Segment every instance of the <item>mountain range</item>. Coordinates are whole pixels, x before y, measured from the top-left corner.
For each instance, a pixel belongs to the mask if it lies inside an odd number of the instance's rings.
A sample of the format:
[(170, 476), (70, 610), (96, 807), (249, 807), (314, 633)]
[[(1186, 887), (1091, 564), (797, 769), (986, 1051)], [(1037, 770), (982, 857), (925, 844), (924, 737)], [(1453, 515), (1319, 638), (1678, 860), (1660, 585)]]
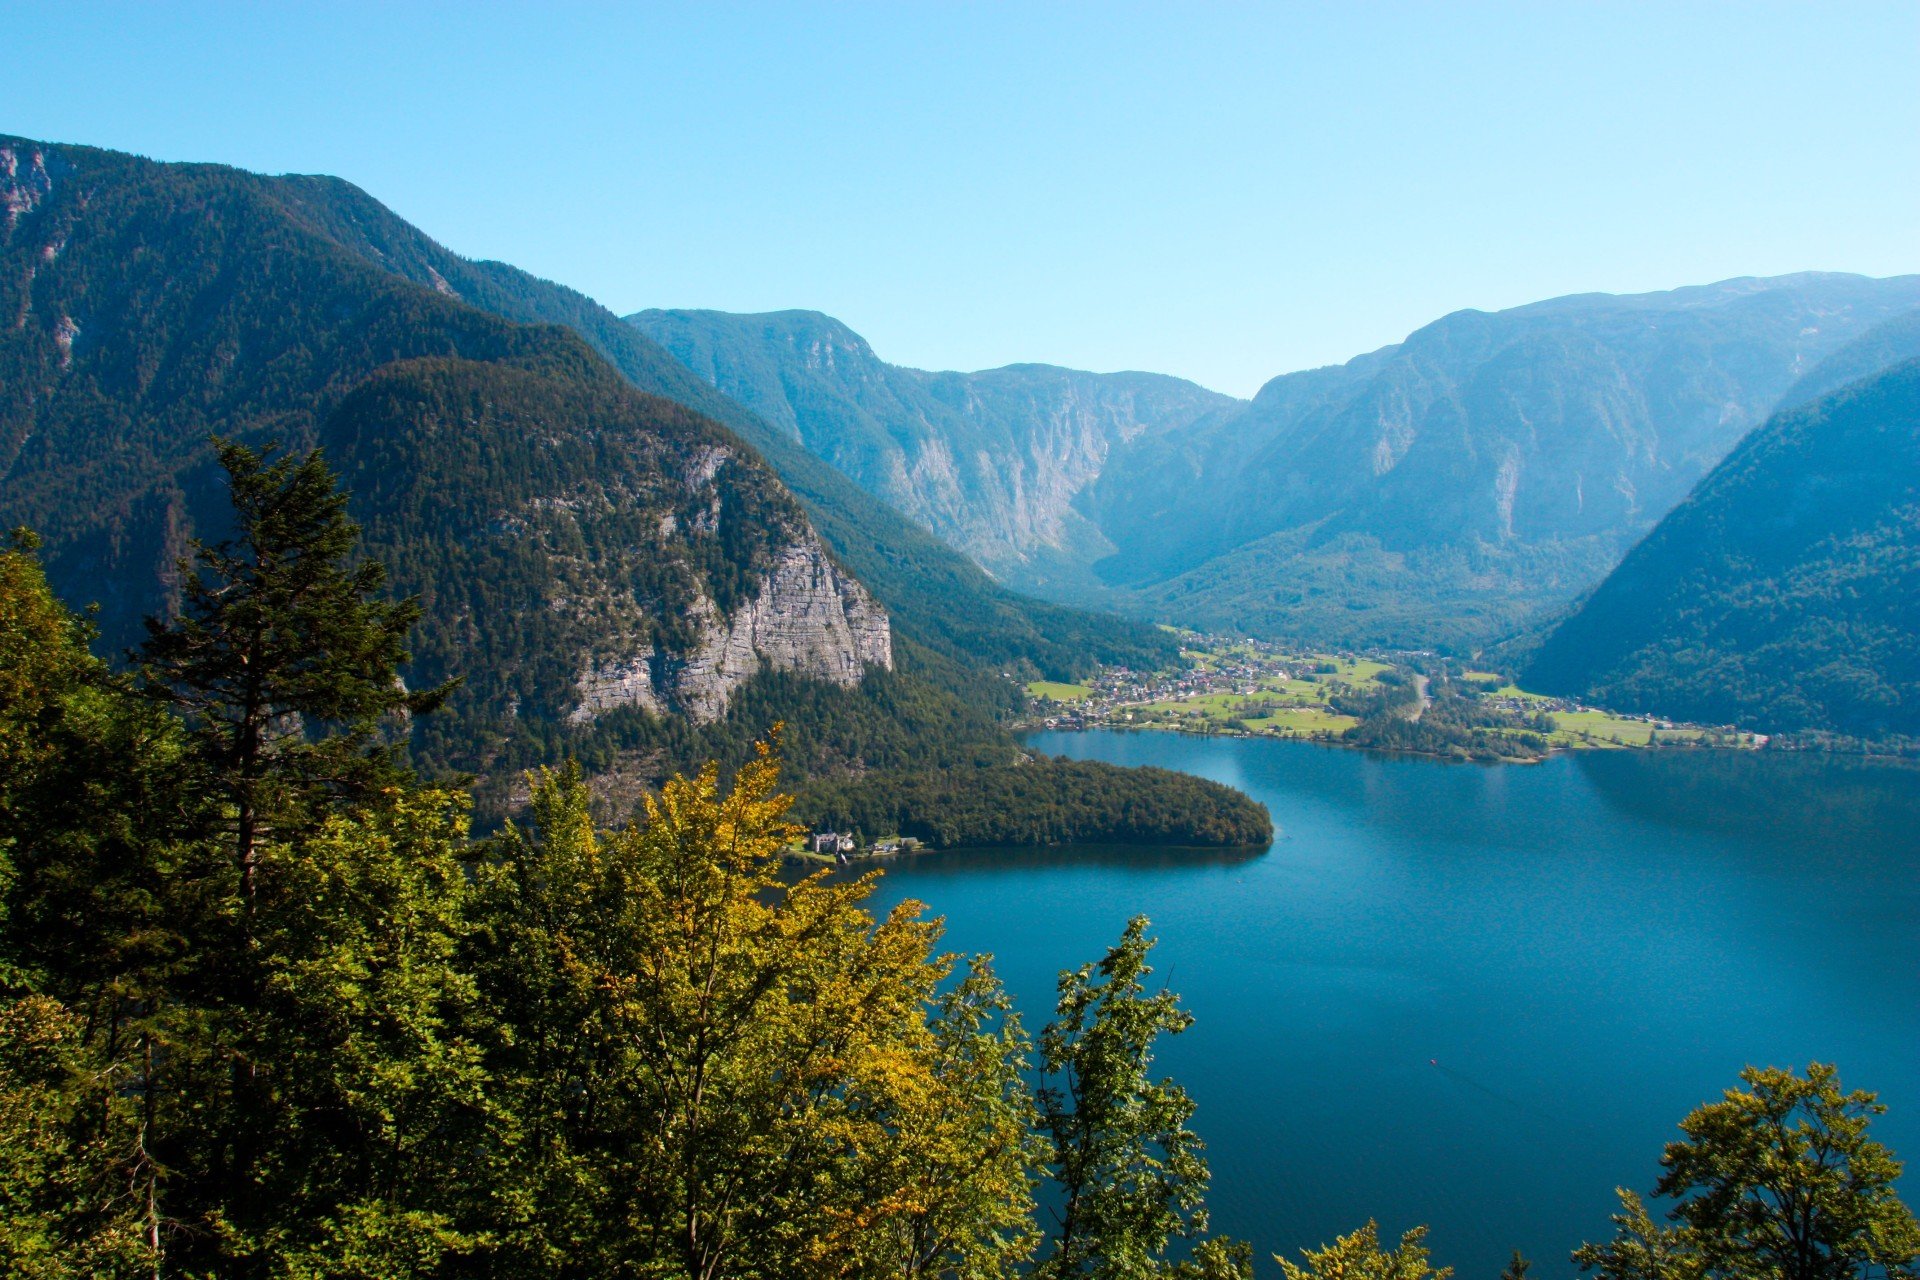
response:
[(144, 615), (166, 612), (191, 536), (219, 537), (227, 517), (209, 437), (297, 449), (322, 444), (349, 488), (368, 548), (427, 609), (416, 643), (417, 673), (430, 680), (456, 668), (467, 678), (447, 712), (420, 725), (415, 746), (431, 764), (488, 770), (572, 750), (604, 763), (623, 751), (683, 762), (792, 720), (795, 764), (829, 769), (1012, 756), (995, 716), (1018, 697), (1000, 668), (1066, 677), (1100, 662), (1164, 663), (1173, 641), (1152, 628), (1022, 598), (681, 367), (669, 354), (586, 298), (498, 263), (464, 261), (338, 178), (263, 176), (215, 165), (163, 164), (108, 151), (0, 137), (0, 475), (0, 520), (40, 531), (52, 582), (75, 603), (98, 603), (97, 623), (111, 648), (136, 641)]
[(1348, 364), (1276, 377), (1245, 403), (1151, 374), (1094, 375), (1027, 364), (974, 374), (928, 373), (885, 364), (847, 327), (816, 313), (641, 312), (628, 319), (711, 382), (1010, 582), (1052, 597), (1185, 624), (1329, 644), (1474, 649), (1543, 623), (1591, 588), (1802, 378), (1872, 327), (1920, 305), (1920, 280), (1811, 273), (1629, 296), (1577, 295), (1494, 313), (1459, 311)]
[(862, 337), (831, 317), (802, 310), (747, 316), (713, 311), (651, 310), (626, 318), (695, 373), (1012, 586), (1060, 598), (1099, 598), (1101, 584), (1088, 567), (1116, 550), (1074, 501), (1102, 472), (1112, 456), (1150, 431), (1189, 431), (1242, 407), (1242, 403), (1178, 378), (1146, 373), (1097, 374), (1029, 363), (975, 373), (932, 373), (884, 363)]
[(209, 439), (325, 450), (348, 486), (367, 546), (426, 607), (411, 675), (466, 677), (447, 714), (415, 728), (415, 751), (428, 765), (492, 773), (569, 752), (634, 773), (730, 751), (785, 720), (796, 765), (823, 775), (1006, 763), (1015, 751), (999, 721), (1018, 703), (1017, 676), (1074, 677), (1103, 664), (1163, 668), (1177, 655), (1169, 632), (1109, 613), (1335, 645), (1536, 652), (1528, 676), (1544, 688), (1650, 712), (1867, 738), (1917, 737), (1913, 592), (1920, 278), (1805, 274), (1631, 296), (1581, 295), (1495, 313), (1458, 312), (1348, 364), (1277, 377), (1245, 402), (1167, 376), (1020, 365), (975, 373), (932, 373), (889, 365), (845, 325), (813, 312), (642, 311), (624, 321), (583, 295), (505, 265), (457, 257), (346, 181), (257, 174), (0, 136), (0, 520), (40, 531), (52, 580), (120, 648), (171, 604), (193, 536), (219, 537), (227, 517)]

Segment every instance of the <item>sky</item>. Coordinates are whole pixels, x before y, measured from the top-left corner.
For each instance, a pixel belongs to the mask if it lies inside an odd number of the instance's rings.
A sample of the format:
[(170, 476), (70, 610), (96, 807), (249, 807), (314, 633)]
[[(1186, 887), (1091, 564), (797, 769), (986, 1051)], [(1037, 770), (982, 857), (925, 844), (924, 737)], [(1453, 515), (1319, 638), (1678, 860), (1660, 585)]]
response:
[(581, 290), (622, 314), (647, 307), (822, 310), (847, 322), (893, 363), (965, 370), (1021, 361), (1172, 373), (1242, 396), (1279, 373), (1348, 359), (1459, 308), (1495, 309), (1576, 291), (1629, 292), (1819, 268), (1885, 275), (1920, 271), (1920, 3), (1814, 3), (1238, 4), (569, 4), (62, 4), (2, 0), (7, 38), (0, 132), (278, 172), (331, 172), (357, 184), (460, 254), (501, 259)]

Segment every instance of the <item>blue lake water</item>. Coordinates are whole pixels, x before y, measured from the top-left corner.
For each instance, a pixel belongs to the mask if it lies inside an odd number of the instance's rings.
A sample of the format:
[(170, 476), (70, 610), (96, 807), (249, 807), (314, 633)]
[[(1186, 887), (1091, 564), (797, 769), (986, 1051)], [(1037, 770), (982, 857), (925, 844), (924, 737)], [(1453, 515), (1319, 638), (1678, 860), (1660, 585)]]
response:
[(1029, 746), (1052, 754), (1179, 769), (1239, 787), (1269, 806), (1281, 835), (1270, 851), (1252, 856), (1113, 850), (954, 852), (901, 860), (883, 878), (879, 906), (912, 896), (947, 919), (949, 948), (992, 952), (1032, 1029), (1045, 1019), (1058, 970), (1098, 956), (1136, 911), (1153, 919), (1156, 967), (1198, 1019), (1193, 1030), (1168, 1042), (1160, 1062), (1193, 1093), (1214, 1174), (1214, 1228), (1255, 1242), (1259, 1258), (1327, 1240), (1375, 1216), (1386, 1234), (1429, 1222), (1436, 1261), (1491, 1280), (1516, 1245), (1549, 1277), (1573, 1273), (1566, 1254), (1582, 1239), (1604, 1236), (1616, 1184), (1647, 1190), (1679, 1117), (1734, 1082), (1742, 1065), (1837, 1061), (1847, 1086), (1875, 1089), (1891, 1109), (1875, 1132), (1912, 1161), (1920, 1148), (1920, 770), (1846, 760), (1682, 751), (1582, 753), (1531, 766), (1473, 767), (1273, 741), (1097, 732), (1032, 736)]

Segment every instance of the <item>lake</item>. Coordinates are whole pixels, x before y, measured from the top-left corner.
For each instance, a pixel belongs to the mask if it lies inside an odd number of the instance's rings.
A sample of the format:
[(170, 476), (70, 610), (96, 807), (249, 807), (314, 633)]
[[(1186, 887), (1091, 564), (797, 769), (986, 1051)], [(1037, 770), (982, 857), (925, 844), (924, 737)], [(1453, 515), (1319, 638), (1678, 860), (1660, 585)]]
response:
[(1874, 1132), (1913, 1161), (1920, 1149), (1920, 770), (1842, 759), (1711, 752), (1586, 752), (1531, 766), (1464, 766), (1271, 740), (1095, 732), (1035, 734), (1028, 745), (1051, 754), (1178, 769), (1236, 786), (1268, 805), (1281, 834), (1261, 855), (1105, 850), (950, 852), (897, 861), (883, 878), (879, 906), (914, 897), (947, 919), (949, 948), (993, 953), (1032, 1030), (1048, 1015), (1057, 971), (1098, 956), (1136, 911), (1152, 917), (1156, 968), (1198, 1020), (1192, 1031), (1167, 1042), (1159, 1063), (1193, 1093), (1214, 1174), (1214, 1229), (1254, 1241), (1259, 1258), (1332, 1239), (1374, 1216), (1387, 1236), (1429, 1222), (1436, 1262), (1491, 1280), (1517, 1245), (1546, 1277), (1572, 1274), (1567, 1251), (1607, 1232), (1615, 1185), (1648, 1190), (1680, 1116), (1734, 1082), (1743, 1065), (1836, 1061), (1845, 1085), (1876, 1090), (1891, 1109)]

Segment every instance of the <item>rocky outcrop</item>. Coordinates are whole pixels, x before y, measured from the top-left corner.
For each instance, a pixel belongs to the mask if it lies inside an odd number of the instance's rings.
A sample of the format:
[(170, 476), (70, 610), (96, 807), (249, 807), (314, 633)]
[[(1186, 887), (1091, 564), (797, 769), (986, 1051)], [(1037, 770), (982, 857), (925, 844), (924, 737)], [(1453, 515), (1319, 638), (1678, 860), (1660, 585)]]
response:
[(846, 687), (856, 685), (870, 668), (892, 668), (890, 619), (862, 585), (839, 569), (812, 537), (785, 546), (751, 598), (728, 618), (704, 595), (692, 610), (699, 640), (684, 653), (644, 652), (588, 665), (578, 680), (579, 702), (568, 718), (578, 725), (619, 707), (634, 706), (659, 714), (678, 713), (704, 723), (721, 717), (735, 691), (763, 669), (795, 672)]
[(0, 212), (4, 212), (5, 232), (9, 235), (22, 217), (33, 212), (52, 191), (54, 184), (54, 169), (59, 167), (57, 159), (51, 168), (46, 154), (40, 147), (0, 146)]

